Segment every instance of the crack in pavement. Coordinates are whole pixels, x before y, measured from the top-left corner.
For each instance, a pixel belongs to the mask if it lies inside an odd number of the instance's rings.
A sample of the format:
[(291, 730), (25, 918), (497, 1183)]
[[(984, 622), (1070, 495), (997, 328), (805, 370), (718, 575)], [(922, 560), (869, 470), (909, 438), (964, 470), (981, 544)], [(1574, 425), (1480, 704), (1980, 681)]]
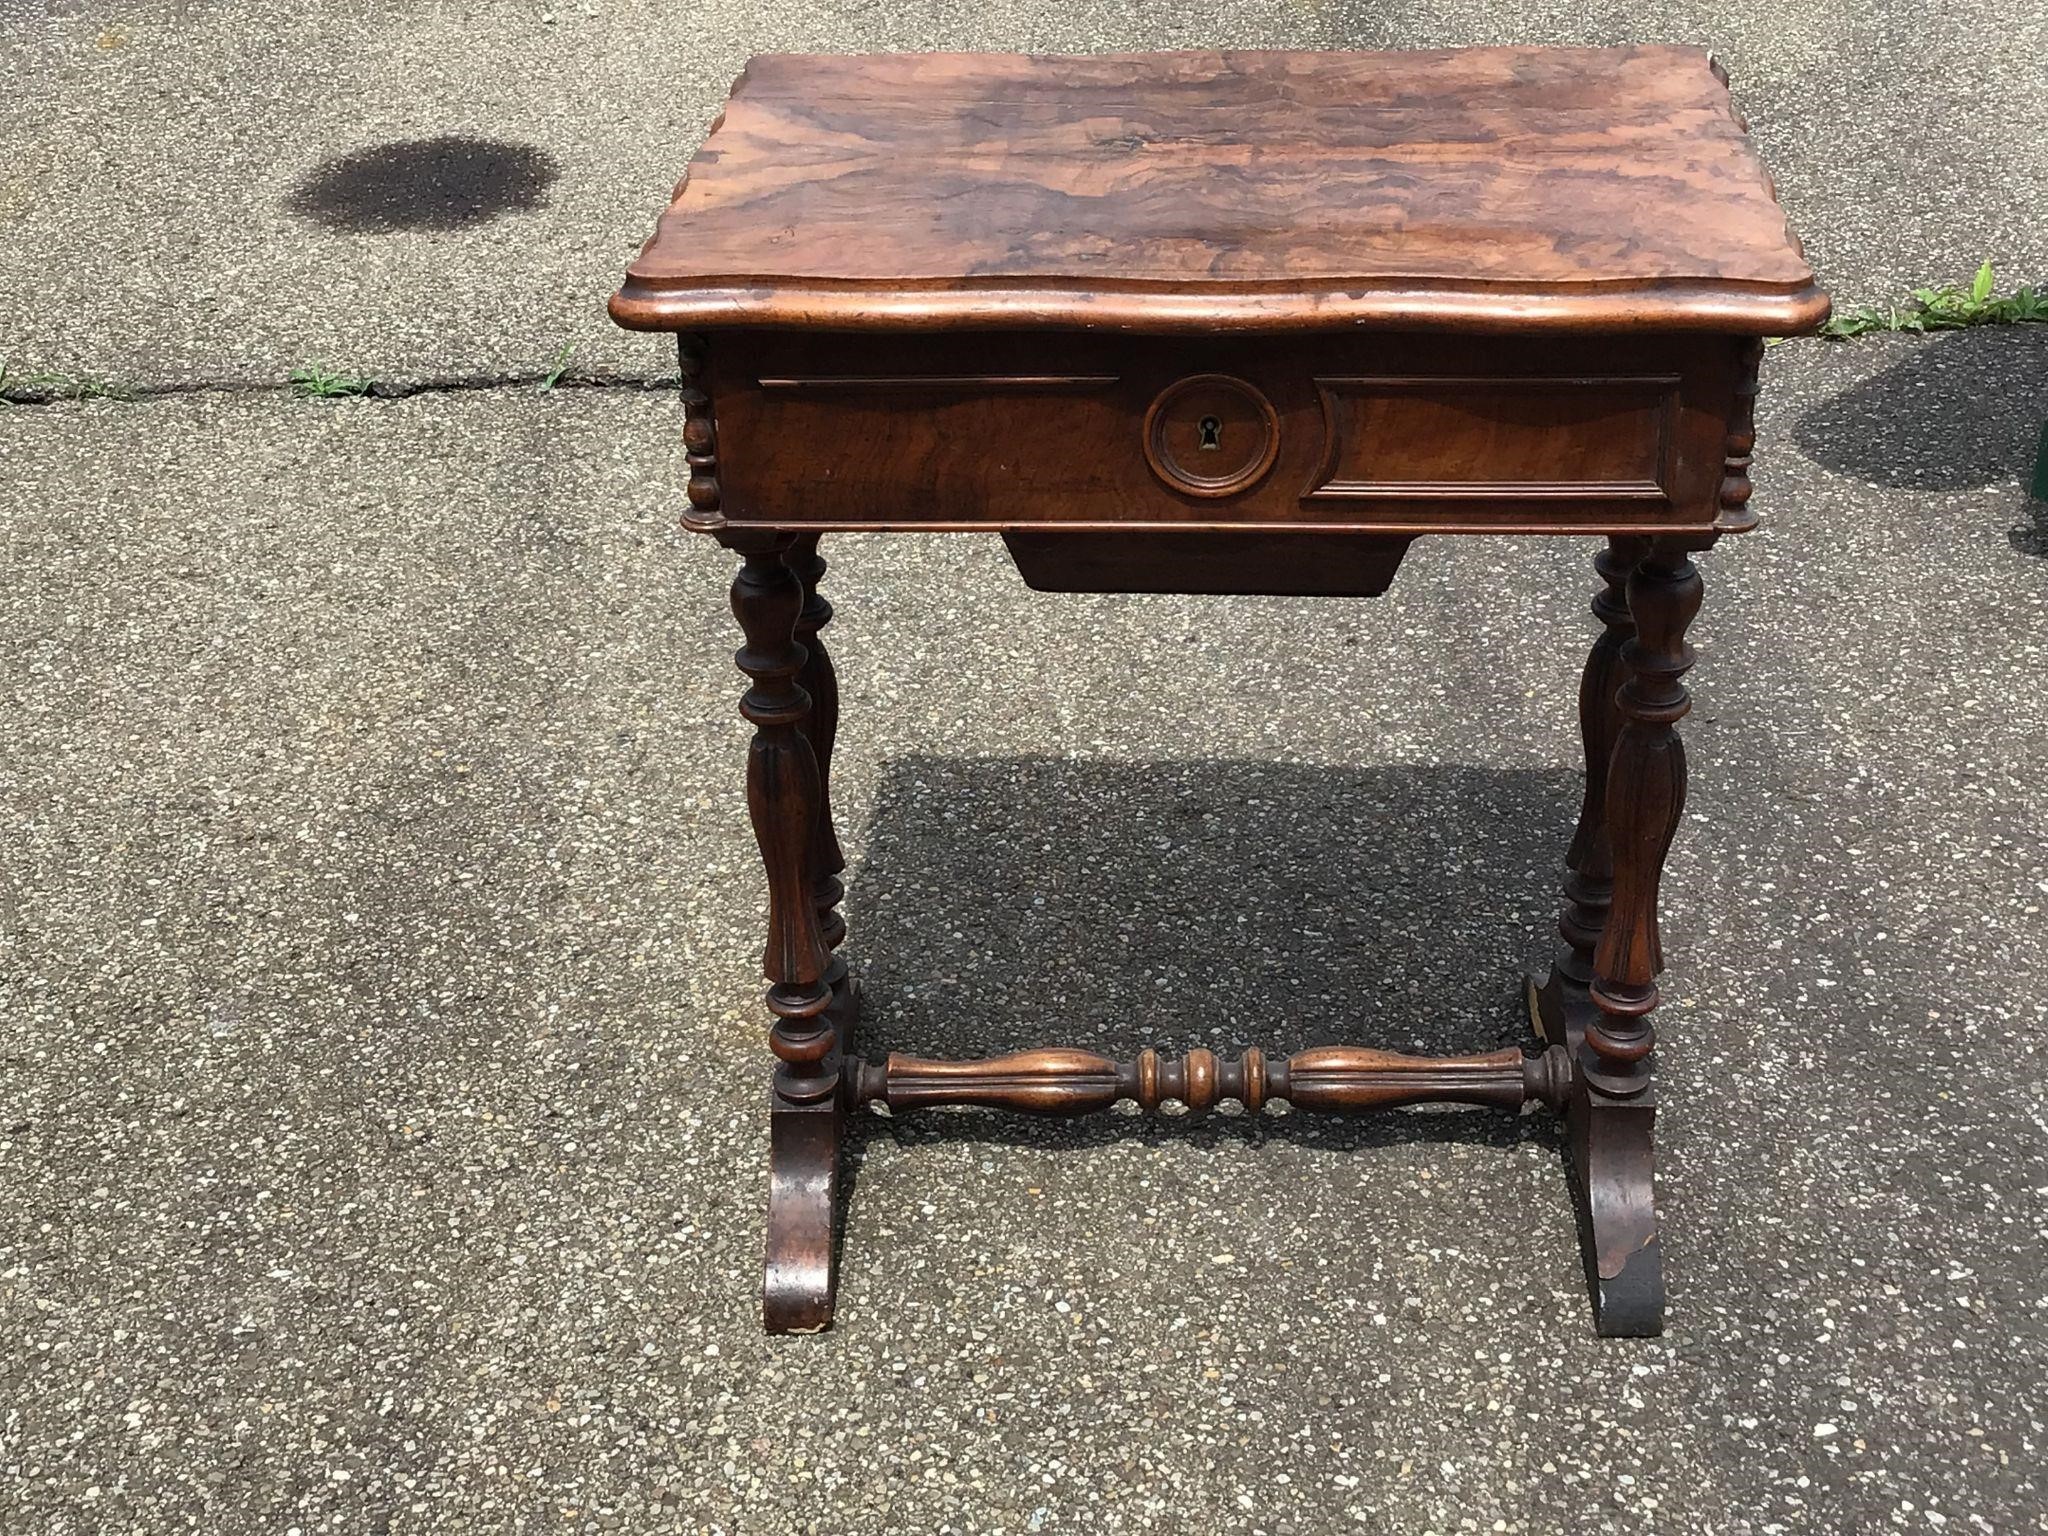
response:
[(406, 381), (358, 380), (360, 387), (328, 392), (306, 390), (288, 381), (207, 379), (127, 385), (100, 380), (64, 380), (0, 386), (0, 404), (34, 406), (97, 400), (133, 405), (188, 396), (276, 394), (304, 400), (365, 399), (402, 400), (428, 394), (495, 391), (528, 388), (542, 394), (571, 389), (614, 389), (646, 392), (677, 389), (678, 376), (609, 372), (552, 375), (546, 371), (512, 374), (447, 374)]

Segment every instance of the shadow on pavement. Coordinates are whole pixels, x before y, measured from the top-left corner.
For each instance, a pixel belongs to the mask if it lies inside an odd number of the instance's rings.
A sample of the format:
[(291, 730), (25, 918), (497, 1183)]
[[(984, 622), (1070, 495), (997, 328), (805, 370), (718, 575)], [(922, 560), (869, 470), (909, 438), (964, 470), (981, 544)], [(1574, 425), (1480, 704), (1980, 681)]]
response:
[[(1794, 434), (1805, 454), (1833, 471), (1884, 487), (1949, 491), (1976, 488), (2030, 476), (2044, 413), (2048, 415), (2048, 326), (2008, 326), (1951, 332), (1905, 346), (1904, 354), (1881, 371), (1810, 406), (1798, 420)], [(2048, 553), (2048, 530), (2014, 529), (2014, 546), (2032, 554)]]

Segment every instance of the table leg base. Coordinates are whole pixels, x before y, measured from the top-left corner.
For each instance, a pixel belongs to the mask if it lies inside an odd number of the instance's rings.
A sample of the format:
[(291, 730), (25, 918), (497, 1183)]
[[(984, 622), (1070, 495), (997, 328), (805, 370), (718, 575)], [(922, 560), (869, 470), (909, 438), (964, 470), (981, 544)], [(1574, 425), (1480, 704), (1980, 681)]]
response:
[(1586, 1025), (1599, 1013), (1585, 990), (1553, 970), (1542, 978), (1528, 978), (1527, 997), (1532, 1028), (1541, 1040), (1566, 1047), (1574, 1064), (1572, 1088), (1565, 1105), (1567, 1163), (1597, 1335), (1604, 1337), (1655, 1337), (1663, 1332), (1664, 1291), (1654, 1203), (1654, 1088), (1622, 1101), (1588, 1087), (1579, 1064)]
[[(804, 1105), (784, 1099), (770, 1086), (770, 1170), (763, 1300), (764, 1329), (779, 1334), (819, 1332), (831, 1326), (835, 1306), (840, 1207), (840, 1156), (845, 1117), (843, 1093)], [(837, 988), (829, 1016), (838, 1042), (828, 1069), (843, 1071), (859, 1009), (859, 988), (849, 980)]]
[(838, 1200), (841, 1111), (836, 1101), (797, 1106), (778, 1099), (771, 1103), (770, 1174), (763, 1308), (764, 1325), (770, 1333), (804, 1333), (824, 1330), (832, 1322), (836, 1282), (835, 1232)]
[(1462, 1058), (1415, 1058), (1354, 1047), (1327, 1047), (1278, 1062), (1254, 1050), (1234, 1063), (1198, 1050), (1177, 1063), (1144, 1052), (1137, 1062), (1121, 1065), (1081, 1051), (1043, 1050), (982, 1062), (930, 1062), (898, 1056), (884, 1063), (862, 1063), (850, 1049), (861, 998), (850, 979), (837, 989), (832, 1011), (841, 1092), (823, 1101), (800, 1105), (771, 1092), (770, 1177), (763, 1322), (770, 1333), (820, 1332), (833, 1323), (839, 1221), (841, 1140), (849, 1107), (878, 1101), (899, 1109), (949, 1103), (1062, 1113), (1102, 1109), (1121, 1097), (1136, 1097), (1150, 1109), (1167, 1096), (1201, 1107), (1230, 1096), (1260, 1107), (1270, 1097), (1337, 1111), (1445, 1101), (1512, 1107), (1539, 1100), (1563, 1111), (1567, 1124), (1567, 1162), (1597, 1333), (1605, 1338), (1661, 1335), (1664, 1297), (1653, 1200), (1653, 1092), (1620, 1101), (1589, 1087), (1577, 1060), (1586, 1022), (1596, 1010), (1582, 989), (1553, 973), (1525, 984), (1531, 1026), (1547, 1048), (1536, 1058), (1512, 1051)]

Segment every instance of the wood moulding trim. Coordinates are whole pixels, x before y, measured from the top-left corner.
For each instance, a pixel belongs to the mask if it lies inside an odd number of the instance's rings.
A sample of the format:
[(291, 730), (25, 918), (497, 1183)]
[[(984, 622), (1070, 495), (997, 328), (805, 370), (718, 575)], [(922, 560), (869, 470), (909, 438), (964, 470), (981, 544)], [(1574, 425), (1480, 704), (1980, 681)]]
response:
[(1309, 503), (1355, 501), (1404, 500), (1447, 501), (1624, 501), (1668, 505), (1669, 499), (1661, 483), (1652, 480), (1576, 482), (1546, 481), (1390, 481), (1326, 480), (1303, 495), (1302, 500)]
[(1118, 382), (1118, 374), (905, 374), (789, 376), (761, 377), (757, 383), (765, 393), (790, 393), (932, 390), (960, 392), (1011, 390), (1024, 391), (1085, 390), (1108, 387)]
[[(1444, 501), (1627, 502), (1670, 507), (1669, 487), (1675, 475), (1675, 421), (1681, 377), (1675, 373), (1595, 375), (1320, 375), (1313, 378), (1324, 419), (1324, 455), (1301, 499), (1305, 503), (1395, 500)], [(1339, 467), (1352, 451), (1353, 427), (1343, 402), (1376, 394), (1457, 397), (1461, 392), (1475, 394), (1524, 393), (1556, 397), (1574, 390), (1636, 391), (1655, 412), (1654, 478), (1568, 481), (1554, 479), (1426, 480), (1342, 478)]]
[(1401, 536), (1494, 534), (1501, 535), (1701, 535), (1740, 530), (1712, 524), (1623, 516), (1590, 519), (1553, 517), (1538, 509), (1532, 497), (1526, 520), (1518, 516), (1485, 520), (1442, 515), (1354, 520), (1338, 517), (1317, 521), (1246, 522), (1223, 519), (1162, 520), (1038, 519), (795, 519), (784, 517), (754, 520), (742, 516), (705, 525), (685, 516), (685, 526), (699, 533), (743, 528), (793, 533), (876, 532), (941, 533), (1143, 533), (1147, 534), (1249, 532), (1276, 534), (1344, 534)]
[(983, 278), (970, 284), (759, 279), (741, 276), (666, 281), (630, 274), (608, 305), (612, 319), (624, 328), (651, 331), (738, 327), (887, 331), (1071, 328), (1154, 334), (1274, 333), (1320, 330), (1429, 328), (1490, 333), (1566, 331), (1705, 332), (1758, 337), (1809, 333), (1829, 316), (1829, 299), (1818, 286), (1746, 288), (1723, 281), (1592, 284), (1548, 288), (1485, 284), (1432, 284), (1386, 279), (1308, 286), (1087, 284), (1051, 285), (1032, 280), (1018, 287)]

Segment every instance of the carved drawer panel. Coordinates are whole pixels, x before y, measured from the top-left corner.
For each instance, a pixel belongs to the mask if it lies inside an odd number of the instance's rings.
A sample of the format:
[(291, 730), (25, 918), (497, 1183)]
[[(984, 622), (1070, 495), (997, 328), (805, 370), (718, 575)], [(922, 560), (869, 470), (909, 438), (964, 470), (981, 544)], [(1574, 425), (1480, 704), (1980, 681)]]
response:
[(1316, 379), (1324, 417), (1324, 457), (1304, 499), (1323, 503), (1553, 501), (1585, 506), (1621, 504), (1637, 510), (1670, 506), (1674, 490), (1680, 376), (1667, 373), (1636, 375), (1539, 375), (1522, 378), (1416, 375), (1327, 376)]
[(1736, 339), (1693, 335), (1548, 339), (1361, 333), (1354, 336), (1163, 338), (1022, 332), (928, 338), (756, 332), (714, 334), (703, 341), (716, 493), (700, 527), (723, 521), (807, 528), (1001, 528), (1014, 531), (1249, 529), (1400, 534), (1471, 531), (1590, 532), (1738, 526), (1747, 513), (1723, 510), (1721, 489), (1744, 354)]

